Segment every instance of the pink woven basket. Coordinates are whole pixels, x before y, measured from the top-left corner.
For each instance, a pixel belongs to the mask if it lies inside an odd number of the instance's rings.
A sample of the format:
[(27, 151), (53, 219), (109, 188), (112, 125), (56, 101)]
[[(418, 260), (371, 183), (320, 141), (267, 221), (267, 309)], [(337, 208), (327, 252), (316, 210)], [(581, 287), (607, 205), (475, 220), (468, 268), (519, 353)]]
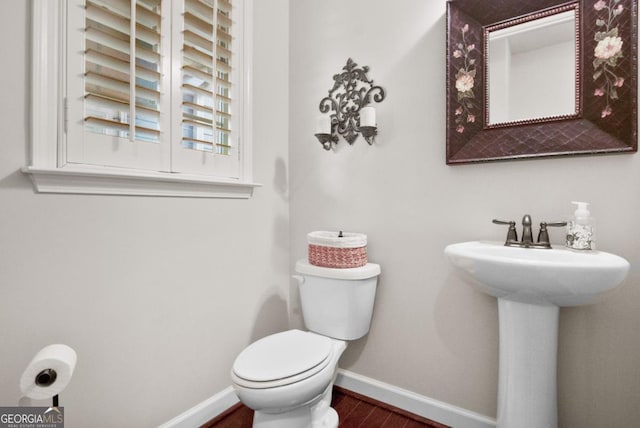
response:
[(310, 264), (323, 267), (334, 268), (353, 268), (366, 265), (368, 261), (367, 256), (366, 235), (360, 234), (348, 233), (324, 232), (313, 232), (308, 234), (308, 259)]
[(367, 254), (366, 247), (354, 248), (339, 248), (313, 245), (309, 243), (308, 250), (308, 258), (310, 264), (323, 267), (336, 268), (353, 268), (363, 266), (367, 264)]

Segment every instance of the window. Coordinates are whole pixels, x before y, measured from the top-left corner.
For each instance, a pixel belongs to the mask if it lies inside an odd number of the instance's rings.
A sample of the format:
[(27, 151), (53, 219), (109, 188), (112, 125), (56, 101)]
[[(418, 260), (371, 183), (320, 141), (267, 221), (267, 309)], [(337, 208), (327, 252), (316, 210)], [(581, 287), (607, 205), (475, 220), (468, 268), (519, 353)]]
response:
[(35, 0), (33, 8), (33, 37), (32, 160), (23, 171), (30, 173), (38, 192), (130, 194), (217, 197), (249, 197), (256, 184), (251, 182), (250, 100), (246, 91), (249, 63), (250, 1), (240, 0)]

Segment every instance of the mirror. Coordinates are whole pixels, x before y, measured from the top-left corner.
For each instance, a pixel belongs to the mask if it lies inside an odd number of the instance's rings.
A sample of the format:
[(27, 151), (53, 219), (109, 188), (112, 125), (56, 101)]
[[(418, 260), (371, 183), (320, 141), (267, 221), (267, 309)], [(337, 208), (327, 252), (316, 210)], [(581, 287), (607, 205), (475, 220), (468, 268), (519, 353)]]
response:
[(636, 0), (598, 0), (563, 2), (556, 0), (538, 0), (534, 5), (518, 0), (447, 0), (447, 163), (452, 164), (546, 156), (605, 153), (633, 153), (637, 151), (637, 65), (635, 60), (637, 51), (637, 31)]
[(578, 110), (576, 93), (580, 90), (577, 86), (577, 15), (574, 9), (541, 17), (505, 27), (500, 26), (487, 28), (485, 36), (488, 48), (486, 57), (487, 71), (487, 125), (492, 126), (504, 123), (576, 115)]

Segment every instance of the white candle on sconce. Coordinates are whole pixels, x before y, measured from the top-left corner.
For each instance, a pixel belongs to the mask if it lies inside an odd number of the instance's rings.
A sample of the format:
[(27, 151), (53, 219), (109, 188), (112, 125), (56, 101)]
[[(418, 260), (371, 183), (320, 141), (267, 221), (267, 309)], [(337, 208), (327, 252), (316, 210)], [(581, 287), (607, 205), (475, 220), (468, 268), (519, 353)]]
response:
[(326, 115), (322, 115), (317, 118), (317, 124), (316, 133), (319, 134), (331, 134), (331, 117)]
[(359, 111), (360, 119), (360, 127), (376, 127), (376, 113), (374, 107), (364, 107)]

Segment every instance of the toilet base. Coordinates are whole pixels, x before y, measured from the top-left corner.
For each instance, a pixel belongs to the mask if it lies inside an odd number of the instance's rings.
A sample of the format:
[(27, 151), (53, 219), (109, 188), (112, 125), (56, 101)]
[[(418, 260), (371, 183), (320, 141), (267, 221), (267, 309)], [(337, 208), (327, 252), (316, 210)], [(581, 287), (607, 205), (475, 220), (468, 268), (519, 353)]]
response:
[(275, 414), (258, 411), (254, 411), (253, 428), (337, 428), (339, 420), (338, 414), (334, 409), (330, 407), (332, 395), (333, 381), (327, 388), (318, 401), (314, 400), (313, 404), (307, 404), (285, 412)]

